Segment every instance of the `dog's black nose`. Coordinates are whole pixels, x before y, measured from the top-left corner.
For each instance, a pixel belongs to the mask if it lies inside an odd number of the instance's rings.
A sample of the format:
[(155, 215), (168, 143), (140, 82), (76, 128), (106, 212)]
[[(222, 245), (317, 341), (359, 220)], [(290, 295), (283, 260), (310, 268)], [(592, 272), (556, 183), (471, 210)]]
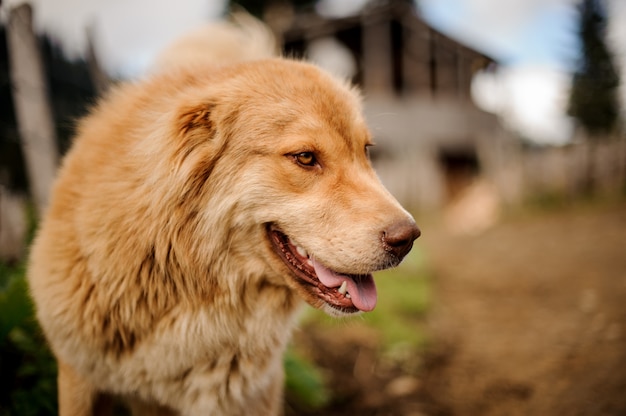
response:
[(382, 232), (382, 239), (385, 250), (391, 253), (401, 261), (410, 251), (414, 242), (422, 233), (412, 220), (404, 220), (395, 223)]

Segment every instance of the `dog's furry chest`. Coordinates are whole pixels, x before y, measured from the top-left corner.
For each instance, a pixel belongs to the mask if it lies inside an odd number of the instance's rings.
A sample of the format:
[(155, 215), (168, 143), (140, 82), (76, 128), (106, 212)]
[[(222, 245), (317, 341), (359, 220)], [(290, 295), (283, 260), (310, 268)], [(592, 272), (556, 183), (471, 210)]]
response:
[(166, 403), (175, 407), (184, 414), (243, 414), (250, 414), (250, 409), (244, 409), (245, 404), (254, 402), (270, 406), (280, 395), (282, 383), (282, 355), (291, 331), (293, 317), (287, 316), (283, 319), (270, 319), (261, 312), (238, 324), (208, 310), (178, 312), (173, 322), (167, 323), (150, 337), (139, 344), (132, 354), (109, 360), (93, 375), (106, 385), (107, 390), (124, 395), (133, 390), (142, 400)]

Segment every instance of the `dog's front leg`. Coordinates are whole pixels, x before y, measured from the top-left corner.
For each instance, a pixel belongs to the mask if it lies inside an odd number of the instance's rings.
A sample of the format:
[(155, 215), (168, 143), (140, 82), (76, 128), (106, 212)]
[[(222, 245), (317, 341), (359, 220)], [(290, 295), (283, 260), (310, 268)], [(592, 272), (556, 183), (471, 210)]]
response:
[(75, 372), (71, 367), (59, 360), (58, 361), (58, 388), (59, 410), (59, 416), (90, 416), (98, 414), (106, 415), (95, 408), (97, 393), (91, 384), (86, 380)]

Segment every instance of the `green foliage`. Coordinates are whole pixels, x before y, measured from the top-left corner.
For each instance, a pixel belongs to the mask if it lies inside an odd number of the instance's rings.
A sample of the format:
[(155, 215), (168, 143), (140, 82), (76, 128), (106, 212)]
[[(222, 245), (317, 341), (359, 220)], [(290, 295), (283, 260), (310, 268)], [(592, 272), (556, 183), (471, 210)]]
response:
[(606, 29), (606, 13), (600, 0), (583, 0), (579, 8), (580, 16), (580, 34), (583, 51), (583, 56), (578, 69), (574, 76), (570, 97), (568, 113), (577, 119), (583, 128), (593, 136), (597, 136), (610, 133), (618, 126), (619, 114), (617, 99), (617, 90), (620, 80), (611, 56), (607, 48), (604, 40)]
[(32, 307), (27, 294), (26, 280), (23, 277), (23, 271), (22, 267), (12, 268), (0, 263), (0, 342), (7, 339), (9, 333), (12, 329), (21, 325), (32, 315)]
[(328, 403), (330, 397), (321, 373), (310, 361), (297, 354), (293, 349), (289, 349), (284, 357), (285, 375), (285, 393), (289, 400), (297, 402), (301, 407), (313, 409), (319, 409)]
[(18, 415), (25, 416), (52, 415), (56, 414), (56, 365), (34, 318), (33, 308), (28, 295), (28, 290), (23, 266), (9, 267), (0, 263), (0, 416)]

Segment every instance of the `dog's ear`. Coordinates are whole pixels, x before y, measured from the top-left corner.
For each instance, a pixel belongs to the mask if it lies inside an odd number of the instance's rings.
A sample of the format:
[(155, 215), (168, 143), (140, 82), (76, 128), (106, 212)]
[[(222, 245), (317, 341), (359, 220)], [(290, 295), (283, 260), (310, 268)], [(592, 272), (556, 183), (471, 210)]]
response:
[(217, 124), (215, 121), (214, 109), (217, 107), (214, 103), (207, 100), (203, 100), (195, 103), (188, 103), (177, 109), (175, 116), (176, 117), (174, 126), (176, 130), (174, 134), (177, 138), (176, 142), (174, 155), (177, 160), (177, 164), (181, 164), (194, 154), (206, 163), (211, 161), (214, 155), (218, 153), (219, 144), (215, 142)]
[(214, 112), (217, 106), (212, 102), (207, 100), (194, 103), (188, 103), (180, 107), (176, 113), (176, 121), (175, 126), (177, 139), (174, 154), (175, 163), (181, 176), (186, 179), (180, 190), (180, 203), (187, 203), (199, 196), (213, 169), (215, 159), (219, 157), (221, 144), (216, 138), (217, 134), (217, 124)]
[(180, 109), (177, 120), (178, 120), (178, 130), (180, 134), (187, 135), (191, 132), (200, 129), (205, 132), (212, 132), (214, 129), (214, 124), (211, 118), (212, 112), (215, 106), (213, 103), (205, 102), (194, 104), (189, 104)]

